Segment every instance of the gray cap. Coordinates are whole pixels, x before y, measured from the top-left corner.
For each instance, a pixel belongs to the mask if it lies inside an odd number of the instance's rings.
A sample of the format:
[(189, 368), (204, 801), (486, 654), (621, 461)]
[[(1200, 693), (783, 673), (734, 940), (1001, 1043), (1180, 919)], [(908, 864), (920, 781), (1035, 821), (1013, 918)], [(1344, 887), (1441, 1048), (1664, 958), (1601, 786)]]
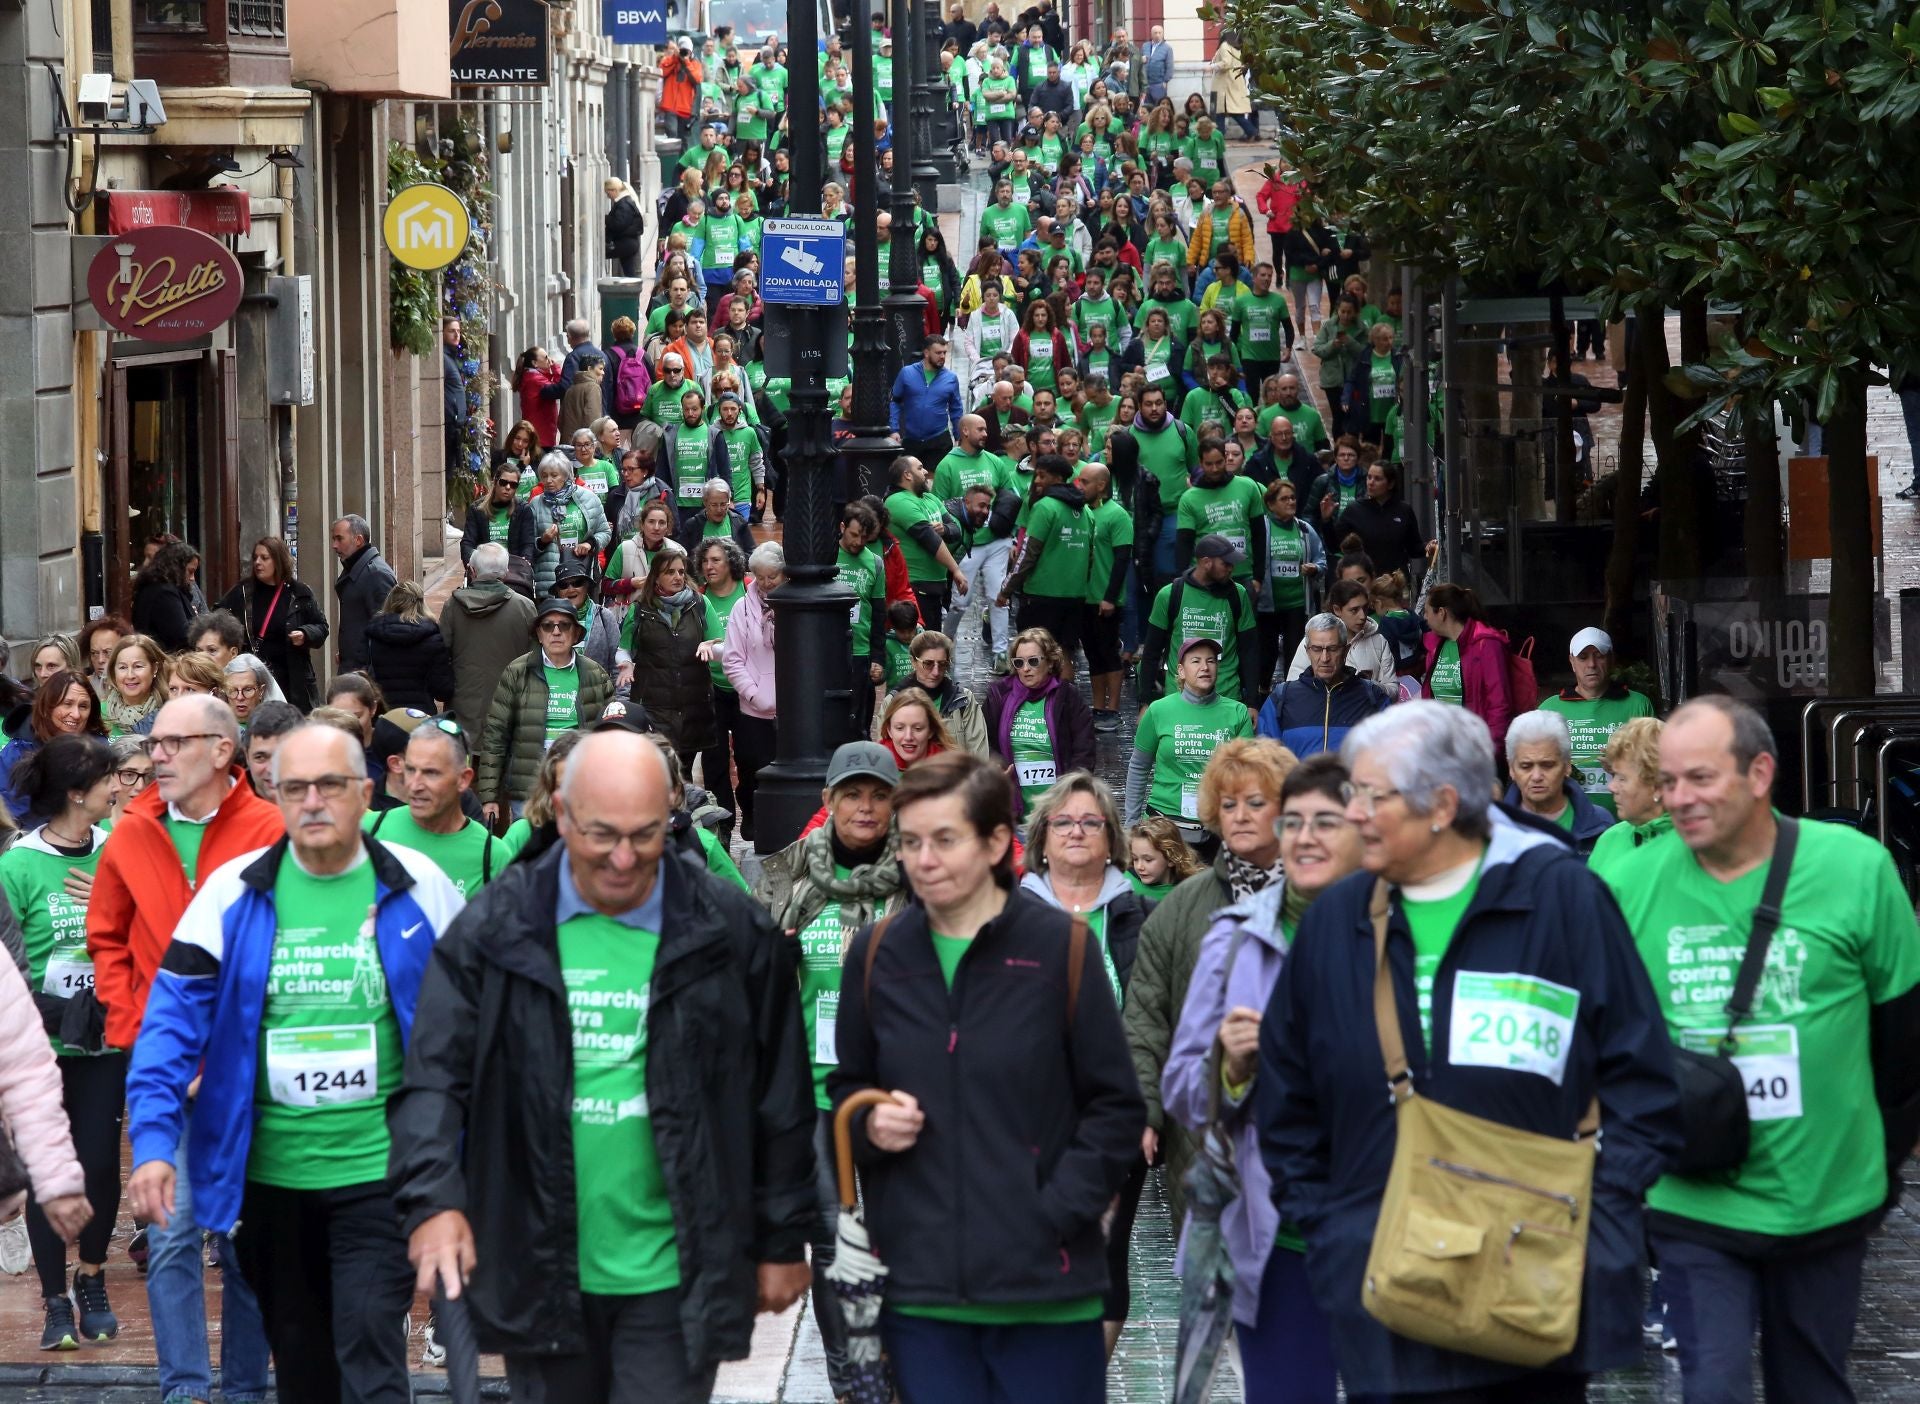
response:
[(898, 784), (900, 777), (899, 767), (893, 755), (884, 746), (868, 741), (847, 742), (837, 748), (830, 759), (826, 777), (827, 786), (831, 789), (853, 778), (865, 776), (877, 779), (891, 787)]
[(1230, 565), (1237, 566), (1246, 560), (1245, 552), (1233, 544), (1227, 537), (1217, 534), (1209, 534), (1199, 538), (1194, 547), (1195, 558), (1213, 557), (1225, 560)]

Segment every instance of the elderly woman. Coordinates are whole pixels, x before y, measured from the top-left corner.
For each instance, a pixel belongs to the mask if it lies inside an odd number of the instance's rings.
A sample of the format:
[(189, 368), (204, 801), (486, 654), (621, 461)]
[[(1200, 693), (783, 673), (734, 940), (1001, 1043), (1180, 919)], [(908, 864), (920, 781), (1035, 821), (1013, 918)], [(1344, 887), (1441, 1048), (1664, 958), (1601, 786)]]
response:
[(706, 636), (705, 605), (690, 583), (687, 553), (675, 543), (667, 542), (655, 556), (652, 567), (623, 623), (623, 643), (635, 666), (631, 695), (644, 704), (657, 730), (670, 737), (683, 768), (690, 771), (696, 755), (716, 744), (718, 734), (709, 661), (702, 646)]
[(237, 719), (245, 729), (259, 705), (270, 701), (285, 702), (284, 695), (266, 665), (256, 655), (241, 653), (228, 662), (223, 669), (226, 697)]
[(1218, 839), (1200, 825), (1199, 793), (1202, 774), (1218, 748), (1231, 740), (1255, 734), (1254, 715), (1240, 701), (1221, 697), (1215, 687), (1221, 650), (1219, 640), (1197, 635), (1181, 644), (1175, 668), (1178, 689), (1147, 705), (1137, 724), (1126, 779), (1126, 817), (1129, 824), (1138, 823), (1146, 812), (1170, 819), (1180, 828), (1183, 840), (1204, 858), (1212, 857)]
[(164, 699), (168, 660), (157, 641), (142, 634), (127, 634), (115, 644), (109, 659), (107, 689), (101, 696), (101, 711), (110, 737), (148, 734)]
[[(827, 1077), (837, 1062), (835, 1037), (844, 955), (857, 930), (903, 907), (909, 899), (892, 829), (893, 795), (900, 773), (890, 754), (874, 743), (854, 740), (838, 747), (828, 763), (824, 823), (765, 861), (753, 891), (782, 929), (801, 946), (800, 998), (819, 1114), (815, 1139), (820, 1207), (811, 1244), (816, 1276), (833, 1260), (839, 1203), (833, 1168), (832, 1101), (827, 1092)], [(835, 1398), (849, 1396), (852, 1386), (847, 1358), (847, 1331), (837, 1298), (823, 1287), (812, 1298)]]
[(856, 935), (846, 955), (829, 1092), (838, 1107), (859, 1092), (884, 1091), (884, 1100), (851, 1120), (873, 1246), (890, 1271), (881, 1331), (905, 1399), (1089, 1401), (1105, 1398), (1100, 1321), (1109, 1280), (1103, 1219), (1126, 1179), (1144, 1119), (1100, 943), (1085, 924), (1014, 884), (1012, 794), (998, 765), (968, 752), (929, 759), (902, 775), (894, 800), (901, 863), (916, 900), (888, 921)]
[[(1546, 1404), (1585, 1399), (1587, 1375), (1639, 1359), (1644, 1267), (1642, 1195), (1680, 1145), (1677, 1096), (1664, 1020), (1626, 924), (1602, 885), (1564, 845), (1493, 806), (1494, 750), (1485, 723), (1462, 709), (1419, 700), (1395, 707), (1355, 728), (1342, 749), (1350, 774), (1345, 817), (1358, 829), (1368, 880), (1342, 882), (1308, 910), (1260, 1026), (1257, 1111), (1262, 1159), (1278, 1190), (1281, 1215), (1303, 1231), (1315, 1298), (1330, 1311), (1335, 1358), (1348, 1391), (1411, 1399), (1441, 1395)], [(1503, 1291), (1542, 1306), (1534, 1282), (1487, 1283), (1514, 1261), (1513, 1242), (1445, 1258), (1412, 1244), (1388, 1243), (1377, 1279), (1367, 1269), (1396, 1145), (1397, 1107), (1414, 1094), (1438, 1106), (1548, 1138), (1571, 1140), (1598, 1110), (1606, 1127), (1589, 1197), (1572, 1216), (1551, 1196), (1527, 1196), (1513, 1211), (1520, 1228), (1586, 1236), (1579, 1339), (1549, 1370), (1530, 1369), (1415, 1341), (1388, 1330), (1362, 1303), (1372, 1293), (1387, 1303), (1407, 1292)], [(1375, 1020), (1381, 998), (1392, 1008), (1390, 1023)]]
[[(759, 771), (775, 758), (775, 615), (768, 597), (786, 581), (784, 549), (778, 542), (769, 541), (757, 547), (748, 560), (751, 576), (739, 605), (729, 614), (719, 652), (723, 670), (738, 699), (739, 709), (733, 740), (742, 836), (750, 840), (754, 837), (754, 799)], [(714, 646), (709, 642), (702, 645), (710, 653)]]
[(426, 609), (424, 590), (418, 582), (410, 580), (394, 584), (380, 610), (366, 625), (367, 671), (380, 685), (390, 706), (416, 709), (432, 714), (451, 708), (455, 692), (455, 678), (446, 639)]
[(1674, 825), (1666, 809), (1658, 784), (1659, 766), (1658, 749), (1663, 723), (1654, 717), (1637, 717), (1621, 725), (1609, 739), (1602, 752), (1602, 763), (1610, 773), (1610, 787), (1620, 820), (1601, 834), (1588, 855), (1588, 868), (1603, 876), (1626, 855), (1672, 831)]
[(577, 559), (563, 559), (556, 571), (554, 596), (573, 605), (582, 625), (583, 633), (580, 647), (583, 654), (600, 665), (614, 680), (616, 697), (625, 698), (629, 693), (632, 670), (631, 661), (619, 644), (620, 626), (615, 615), (591, 599), (591, 573), (588, 564)]
[(1511, 780), (1503, 801), (1567, 833), (1576, 851), (1585, 857), (1612, 822), (1611, 815), (1588, 799), (1584, 787), (1575, 781), (1571, 753), (1571, 736), (1564, 717), (1554, 712), (1535, 710), (1516, 717), (1506, 733), (1505, 748)]
[[(1069, 773), (1035, 800), (1030, 813), (1022, 890), (1053, 908), (1083, 916), (1102, 953), (1102, 962), (1117, 1001), (1123, 1005), (1142, 926), (1153, 904), (1139, 896), (1127, 880), (1125, 834), (1112, 791), (1104, 782), (1083, 770)], [(1134, 1161), (1107, 1235), (1109, 1283), (1102, 1310), (1106, 1350), (1110, 1357), (1130, 1312), (1128, 1265), (1132, 1224), (1148, 1167), (1143, 1157)]]
[(1279, 836), (1285, 879), (1217, 913), (1202, 943), (1161, 1085), (1167, 1111), (1199, 1138), (1213, 1120), (1232, 1147), (1241, 1193), (1222, 1213), (1222, 1228), (1235, 1268), (1234, 1313), (1247, 1404), (1335, 1404), (1337, 1376), (1326, 1317), (1315, 1303), (1304, 1270), (1304, 1244), (1297, 1226), (1281, 1222), (1259, 1151), (1253, 1112), (1256, 1059), (1262, 1015), (1308, 908), (1329, 887), (1361, 866), (1361, 839), (1345, 813), (1347, 772), (1337, 756), (1324, 754), (1306, 759), (1289, 773), (1281, 791)]
[(1009, 650), (1010, 674), (992, 682), (982, 703), (994, 756), (1005, 766), (1016, 790), (1016, 816), (1067, 772), (1092, 769), (1095, 759), (1095, 734), (1091, 708), (1080, 691), (1070, 680), (1071, 663), (1061, 646), (1047, 629), (1029, 628), (1016, 635)]
[(1223, 841), (1210, 867), (1179, 884), (1156, 908), (1145, 925), (1124, 1015), (1135, 1070), (1148, 1105), (1148, 1128), (1141, 1149), (1150, 1162), (1165, 1148), (1166, 1184), (1176, 1223), (1184, 1212), (1183, 1176), (1192, 1156), (1192, 1143), (1179, 1123), (1164, 1116), (1160, 1081), (1203, 938), (1216, 912), (1265, 888), (1280, 878), (1280, 844), (1276, 823), (1280, 810), (1280, 792), (1296, 758), (1275, 740), (1241, 738), (1218, 747), (1199, 779), (1198, 815)]
[(541, 458), (538, 471), (540, 490), (529, 502), (540, 534), (536, 537), (535, 593), (543, 598), (550, 594), (557, 567), (563, 554), (590, 562), (611, 543), (611, 531), (599, 499), (592, 491), (575, 486), (573, 462), (564, 453), (552, 452)]

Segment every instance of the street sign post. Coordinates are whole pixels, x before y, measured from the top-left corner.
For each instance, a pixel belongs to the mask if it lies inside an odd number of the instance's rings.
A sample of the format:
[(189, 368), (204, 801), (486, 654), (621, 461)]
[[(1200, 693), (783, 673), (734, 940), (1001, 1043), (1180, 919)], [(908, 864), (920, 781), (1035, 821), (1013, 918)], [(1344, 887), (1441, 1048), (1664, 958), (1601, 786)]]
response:
[(844, 299), (843, 274), (846, 243), (845, 226), (838, 219), (816, 218), (772, 218), (765, 220), (762, 241), (760, 294), (768, 304), (821, 307), (839, 305)]

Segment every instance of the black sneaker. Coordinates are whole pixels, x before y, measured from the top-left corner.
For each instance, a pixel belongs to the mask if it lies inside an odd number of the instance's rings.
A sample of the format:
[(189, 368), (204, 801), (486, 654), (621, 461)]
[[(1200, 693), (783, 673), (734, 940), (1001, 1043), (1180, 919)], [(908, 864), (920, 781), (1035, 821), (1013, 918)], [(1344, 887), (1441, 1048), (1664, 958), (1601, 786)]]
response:
[(119, 1323), (110, 1306), (103, 1271), (85, 1275), (76, 1269), (73, 1281), (73, 1300), (79, 1318), (81, 1338), (88, 1341), (107, 1341), (117, 1336)]
[(1920, 497), (1920, 483), (1915, 483), (1900, 490), (1896, 493), (1896, 497), (1901, 500), (1910, 501)]
[(148, 1228), (142, 1227), (137, 1229), (129, 1241), (126, 1251), (129, 1258), (143, 1277), (148, 1271), (149, 1249)]
[(45, 1298), (45, 1325), (40, 1346), (43, 1351), (78, 1349), (79, 1335), (76, 1327), (72, 1303), (66, 1296)]
[(1096, 732), (1105, 733), (1113, 733), (1119, 729), (1119, 718), (1117, 712), (1109, 710), (1101, 710), (1094, 713), (1095, 720), (1094, 725)]

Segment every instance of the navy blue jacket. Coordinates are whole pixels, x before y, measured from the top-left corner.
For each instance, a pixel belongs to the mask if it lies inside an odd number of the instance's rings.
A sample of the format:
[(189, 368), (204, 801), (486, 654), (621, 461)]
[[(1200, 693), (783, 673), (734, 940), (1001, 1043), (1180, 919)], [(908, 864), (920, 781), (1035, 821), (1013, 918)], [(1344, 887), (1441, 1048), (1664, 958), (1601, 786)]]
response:
[[(1614, 816), (1592, 803), (1583, 788), (1569, 780), (1563, 783), (1563, 791), (1573, 809), (1572, 822), (1570, 833), (1573, 846), (1583, 859), (1590, 854), (1598, 839), (1616, 821)], [(1510, 784), (1504, 797), (1504, 803), (1518, 808), (1522, 802), (1517, 785)]]
[[(1411, 937), (1396, 897), (1387, 951), (1416, 1092), (1469, 1114), (1543, 1134), (1571, 1136), (1592, 1097), (1599, 1096), (1602, 1117), (1579, 1341), (1557, 1368), (1590, 1373), (1639, 1361), (1645, 1261), (1642, 1195), (1680, 1146), (1677, 1095), (1664, 1016), (1611, 892), (1560, 842), (1495, 807), (1492, 836), (1474, 895), (1433, 981), (1432, 1056), (1424, 1047), (1416, 1002)], [(1474, 1390), (1526, 1373), (1519, 1368), (1423, 1344), (1390, 1333), (1362, 1307), (1362, 1280), (1396, 1139), (1373, 1011), (1374, 941), (1368, 912), (1375, 877), (1362, 871), (1330, 887), (1309, 909), (1263, 1018), (1256, 1095), (1261, 1149), (1283, 1216), (1300, 1224), (1308, 1243), (1307, 1267), (1316, 1300), (1329, 1317), (1335, 1354), (1347, 1388), (1356, 1395)], [(1447, 1060), (1454, 975), (1461, 970), (1529, 974), (1580, 991), (1573, 1041), (1560, 1085), (1535, 1072), (1454, 1065)]]
[(1301, 760), (1322, 751), (1338, 751), (1348, 732), (1363, 720), (1384, 710), (1397, 699), (1374, 682), (1360, 677), (1349, 667), (1343, 667), (1341, 676), (1329, 686), (1310, 671), (1275, 688), (1260, 711), (1256, 722), (1256, 734), (1279, 740)]

